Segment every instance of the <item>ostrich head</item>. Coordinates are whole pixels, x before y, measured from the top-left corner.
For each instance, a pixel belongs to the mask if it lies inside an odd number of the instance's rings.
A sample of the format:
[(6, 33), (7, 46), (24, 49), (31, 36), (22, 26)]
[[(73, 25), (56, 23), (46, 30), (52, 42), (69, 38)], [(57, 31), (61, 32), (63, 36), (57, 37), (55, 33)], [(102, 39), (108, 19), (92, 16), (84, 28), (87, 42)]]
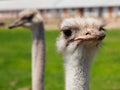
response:
[(12, 28), (21, 26), (31, 28), (34, 26), (35, 26), (41, 22), (42, 22), (42, 18), (39, 13), (36, 9), (27, 9), (23, 11), (18, 14), (18, 18), (14, 23), (9, 26), (10, 30)]
[(87, 50), (91, 49), (89, 50), (97, 49), (101, 43), (105, 36), (104, 28), (103, 27), (104, 25), (102, 21), (92, 18), (83, 18), (77, 17), (75, 18), (69, 18), (64, 20), (61, 24), (60, 30), (61, 32), (60, 36), (57, 39), (57, 47), (59, 52), (63, 53), (67, 52), (71, 53), (77, 50), (79, 50), (77, 49), (81, 47), (83, 48), (87, 48)]

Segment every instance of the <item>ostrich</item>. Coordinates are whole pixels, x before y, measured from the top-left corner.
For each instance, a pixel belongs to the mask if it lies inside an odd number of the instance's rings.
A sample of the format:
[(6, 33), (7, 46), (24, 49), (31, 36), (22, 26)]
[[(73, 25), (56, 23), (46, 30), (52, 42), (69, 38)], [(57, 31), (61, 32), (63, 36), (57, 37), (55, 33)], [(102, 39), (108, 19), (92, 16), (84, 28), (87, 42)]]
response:
[(44, 26), (42, 18), (38, 11), (35, 9), (27, 9), (23, 11), (18, 14), (18, 18), (14, 23), (9, 26), (10, 30), (12, 28), (21, 26), (30, 28), (32, 32), (32, 90), (44, 90), (44, 76), (45, 60), (45, 48), (44, 33)]
[(68, 18), (62, 21), (60, 28), (61, 33), (59, 37), (57, 38), (56, 45), (59, 52), (63, 54), (64, 58), (65, 76), (65, 89), (68, 90), (89, 90), (89, 74), (92, 61), (93, 58), (101, 43), (105, 36), (105, 34), (102, 21), (92, 18), (83, 18), (77, 17), (73, 18)]

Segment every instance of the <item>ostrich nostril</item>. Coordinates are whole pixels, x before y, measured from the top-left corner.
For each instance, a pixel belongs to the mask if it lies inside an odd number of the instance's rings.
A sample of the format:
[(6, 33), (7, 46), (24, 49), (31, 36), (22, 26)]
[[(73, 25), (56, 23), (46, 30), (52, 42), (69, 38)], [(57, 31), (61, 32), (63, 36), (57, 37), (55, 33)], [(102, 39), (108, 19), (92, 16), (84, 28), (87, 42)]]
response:
[(90, 35), (90, 32), (88, 32), (84, 35)]

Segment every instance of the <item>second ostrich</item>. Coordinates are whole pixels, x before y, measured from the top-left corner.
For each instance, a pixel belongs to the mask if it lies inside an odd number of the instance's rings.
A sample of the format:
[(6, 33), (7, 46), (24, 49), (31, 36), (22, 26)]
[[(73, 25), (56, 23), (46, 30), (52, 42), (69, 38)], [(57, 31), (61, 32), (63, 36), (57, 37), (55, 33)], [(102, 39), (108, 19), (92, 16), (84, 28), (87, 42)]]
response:
[(89, 90), (89, 74), (92, 61), (93, 57), (95, 56), (96, 52), (98, 49), (101, 43), (105, 36), (105, 34), (102, 21), (92, 18), (83, 18), (77, 17), (75, 18), (69, 18), (64, 20), (61, 24), (61, 33), (59, 37), (57, 39), (57, 47), (58, 51), (62, 53), (64, 57), (65, 75), (65, 81), (66, 85), (65, 86), (66, 90)]
[(44, 90), (44, 70), (45, 66), (44, 68), (45, 62), (45, 48), (44, 33), (44, 27), (42, 18), (38, 11), (35, 9), (27, 9), (19, 13), (18, 18), (14, 23), (9, 26), (9, 28), (12, 28), (22, 26), (30, 28), (32, 32), (32, 90)]

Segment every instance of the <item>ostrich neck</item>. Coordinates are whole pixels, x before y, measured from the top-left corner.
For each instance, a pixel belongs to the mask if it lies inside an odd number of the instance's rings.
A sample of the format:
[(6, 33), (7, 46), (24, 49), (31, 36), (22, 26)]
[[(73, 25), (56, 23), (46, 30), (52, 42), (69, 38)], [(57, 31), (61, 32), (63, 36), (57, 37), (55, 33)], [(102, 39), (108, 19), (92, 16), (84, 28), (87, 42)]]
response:
[(80, 48), (73, 53), (66, 53), (64, 59), (65, 57), (65, 72), (66, 86), (66, 90), (89, 90), (89, 73), (92, 60), (93, 57), (95, 53), (94, 49), (93, 51), (87, 50), (87, 48)]
[(44, 69), (45, 65), (44, 67), (45, 63), (45, 49), (44, 34), (44, 28), (43, 23), (40, 23), (40, 24), (32, 28), (32, 90), (44, 90), (44, 79), (43, 81), (44, 77)]

